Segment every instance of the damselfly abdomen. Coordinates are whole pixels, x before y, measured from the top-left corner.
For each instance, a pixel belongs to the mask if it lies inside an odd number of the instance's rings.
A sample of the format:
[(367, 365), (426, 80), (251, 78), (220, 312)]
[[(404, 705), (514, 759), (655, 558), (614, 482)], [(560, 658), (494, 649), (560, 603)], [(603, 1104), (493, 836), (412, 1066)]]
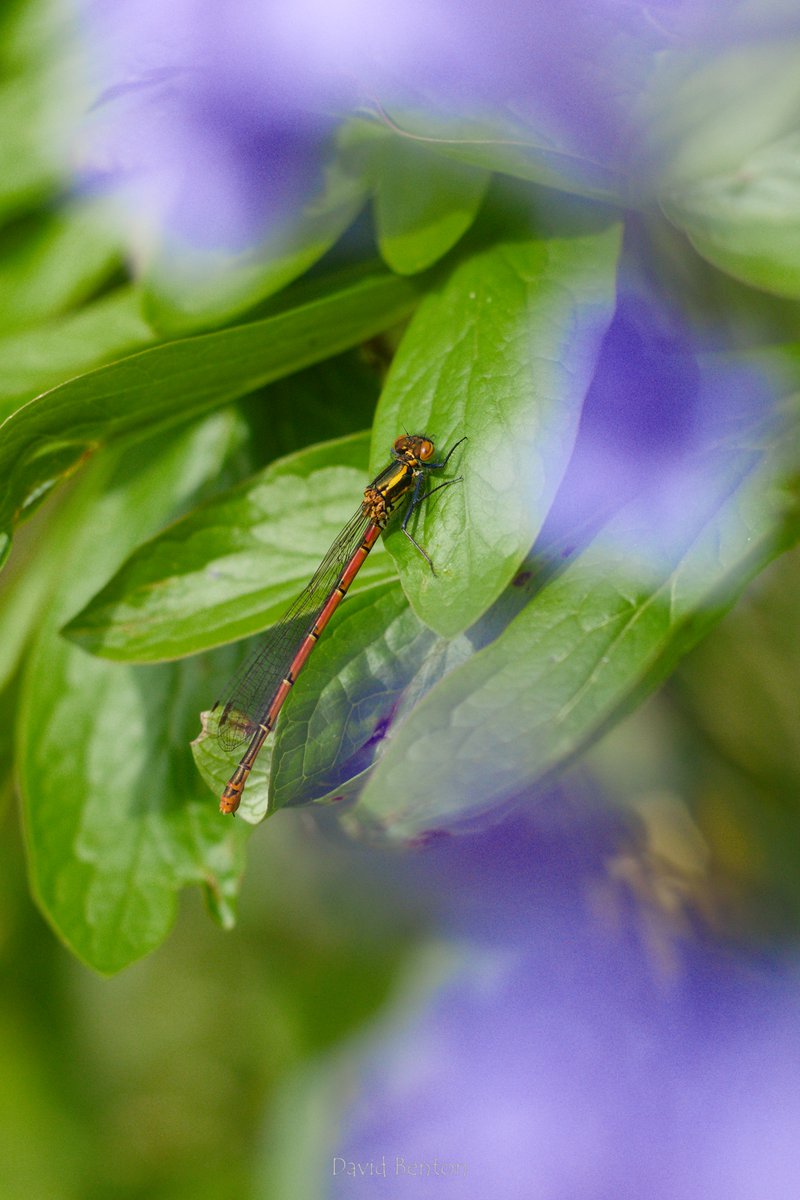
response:
[(426, 484), (431, 472), (444, 469), (462, 437), (441, 461), (434, 461), (435, 445), (426, 435), (403, 435), (394, 442), (391, 461), (366, 488), (359, 509), (337, 537), (308, 585), (267, 635), (261, 648), (234, 679), (228, 698), (215, 704), (212, 713), (221, 710), (215, 733), (224, 751), (230, 754), (246, 746), (243, 756), (221, 795), (220, 809), (224, 814), (235, 813), (252, 767), (305, 661), (402, 498), (408, 498), (401, 529), (434, 570), (430, 557), (408, 530), (409, 520), (423, 500), (459, 479), (447, 480), (426, 491)]

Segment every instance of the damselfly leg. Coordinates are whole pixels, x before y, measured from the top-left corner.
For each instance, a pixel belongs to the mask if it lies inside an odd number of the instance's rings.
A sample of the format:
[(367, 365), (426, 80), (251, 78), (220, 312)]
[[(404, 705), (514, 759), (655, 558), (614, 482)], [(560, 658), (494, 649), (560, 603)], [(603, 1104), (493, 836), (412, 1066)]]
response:
[(219, 807), (223, 813), (235, 813), (254, 763), (300, 671), (401, 499), (410, 497), (401, 528), (435, 573), (431, 558), (406, 529), (411, 516), (425, 499), (462, 478), (447, 480), (424, 491), (430, 472), (443, 469), (465, 437), (456, 442), (441, 462), (433, 461), (434, 443), (427, 435), (406, 435), (397, 439), (392, 448), (392, 460), (367, 487), (360, 507), (332, 545), (311, 580), (280, 621), (268, 633), (260, 649), (235, 678), (226, 698), (214, 705), (212, 712), (218, 712), (216, 736), (224, 753), (244, 751), (222, 794)]
[[(427, 477), (424, 472), (420, 472), (415, 479), (413, 492), (405, 512), (401, 525), (402, 531), (416, 549), (427, 562), (433, 575), (437, 574), (433, 563), (429, 555), (408, 530), (409, 521), (422, 502), (428, 499), (437, 492), (462, 480), (461, 476), (440, 483), (426, 492), (421, 492)], [(426, 470), (438, 470), (445, 467), (456, 448), (468, 438), (462, 437), (451, 448), (442, 462), (425, 464)]]

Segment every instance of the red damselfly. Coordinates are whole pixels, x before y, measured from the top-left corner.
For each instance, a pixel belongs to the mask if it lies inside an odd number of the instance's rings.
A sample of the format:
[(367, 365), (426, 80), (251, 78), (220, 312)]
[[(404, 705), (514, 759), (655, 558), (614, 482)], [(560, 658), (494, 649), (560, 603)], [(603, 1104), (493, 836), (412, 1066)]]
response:
[(215, 733), (224, 752), (231, 754), (246, 746), (245, 752), (221, 795), (220, 810), (226, 814), (235, 813), (252, 767), (302, 667), (402, 497), (409, 497), (401, 529), (434, 570), (432, 560), (408, 530), (408, 522), (423, 500), (460, 479), (446, 480), (424, 491), (430, 472), (443, 469), (463, 438), (456, 442), (442, 461), (434, 461), (435, 445), (427, 435), (404, 435), (393, 442), (391, 463), (366, 487), (360, 507), (336, 539), (307, 586), (267, 636), (261, 648), (234, 679), (228, 698), (215, 704), (212, 713), (222, 708)]

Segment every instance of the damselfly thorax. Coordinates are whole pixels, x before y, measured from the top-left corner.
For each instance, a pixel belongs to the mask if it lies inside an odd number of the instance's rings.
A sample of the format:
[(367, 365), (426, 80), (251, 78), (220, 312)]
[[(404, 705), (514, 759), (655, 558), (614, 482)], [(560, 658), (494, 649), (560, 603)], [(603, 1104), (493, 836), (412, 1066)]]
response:
[[(224, 751), (230, 753), (246, 746), (244, 753), (222, 794), (219, 809), (226, 814), (235, 812), (251, 769), (306, 659), (399, 503), (407, 500), (401, 529), (436, 574), (430, 557), (408, 530), (409, 521), (422, 502), (436, 492), (460, 480), (460, 476), (425, 490), (431, 472), (442, 470), (463, 438), (456, 442), (442, 461), (435, 461), (435, 443), (425, 435), (404, 435), (393, 442), (391, 462), (366, 487), (361, 506), (336, 539), (307, 586), (268, 634), (258, 652), (235, 678), (218, 720), (216, 735)], [(217, 702), (211, 712), (218, 711), (221, 702)]]

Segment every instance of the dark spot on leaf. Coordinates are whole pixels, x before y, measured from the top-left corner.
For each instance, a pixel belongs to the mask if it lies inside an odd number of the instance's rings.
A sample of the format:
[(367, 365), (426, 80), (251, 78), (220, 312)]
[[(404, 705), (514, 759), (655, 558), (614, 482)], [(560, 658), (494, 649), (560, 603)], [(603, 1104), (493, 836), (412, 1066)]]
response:
[(517, 587), (522, 587), (529, 582), (532, 576), (531, 572), (526, 570), (522, 570), (513, 578), (512, 586)]
[(390, 714), (379, 719), (375, 726), (372, 734), (364, 746), (371, 746), (383, 740), (387, 733), (391, 723), (391, 714)]

